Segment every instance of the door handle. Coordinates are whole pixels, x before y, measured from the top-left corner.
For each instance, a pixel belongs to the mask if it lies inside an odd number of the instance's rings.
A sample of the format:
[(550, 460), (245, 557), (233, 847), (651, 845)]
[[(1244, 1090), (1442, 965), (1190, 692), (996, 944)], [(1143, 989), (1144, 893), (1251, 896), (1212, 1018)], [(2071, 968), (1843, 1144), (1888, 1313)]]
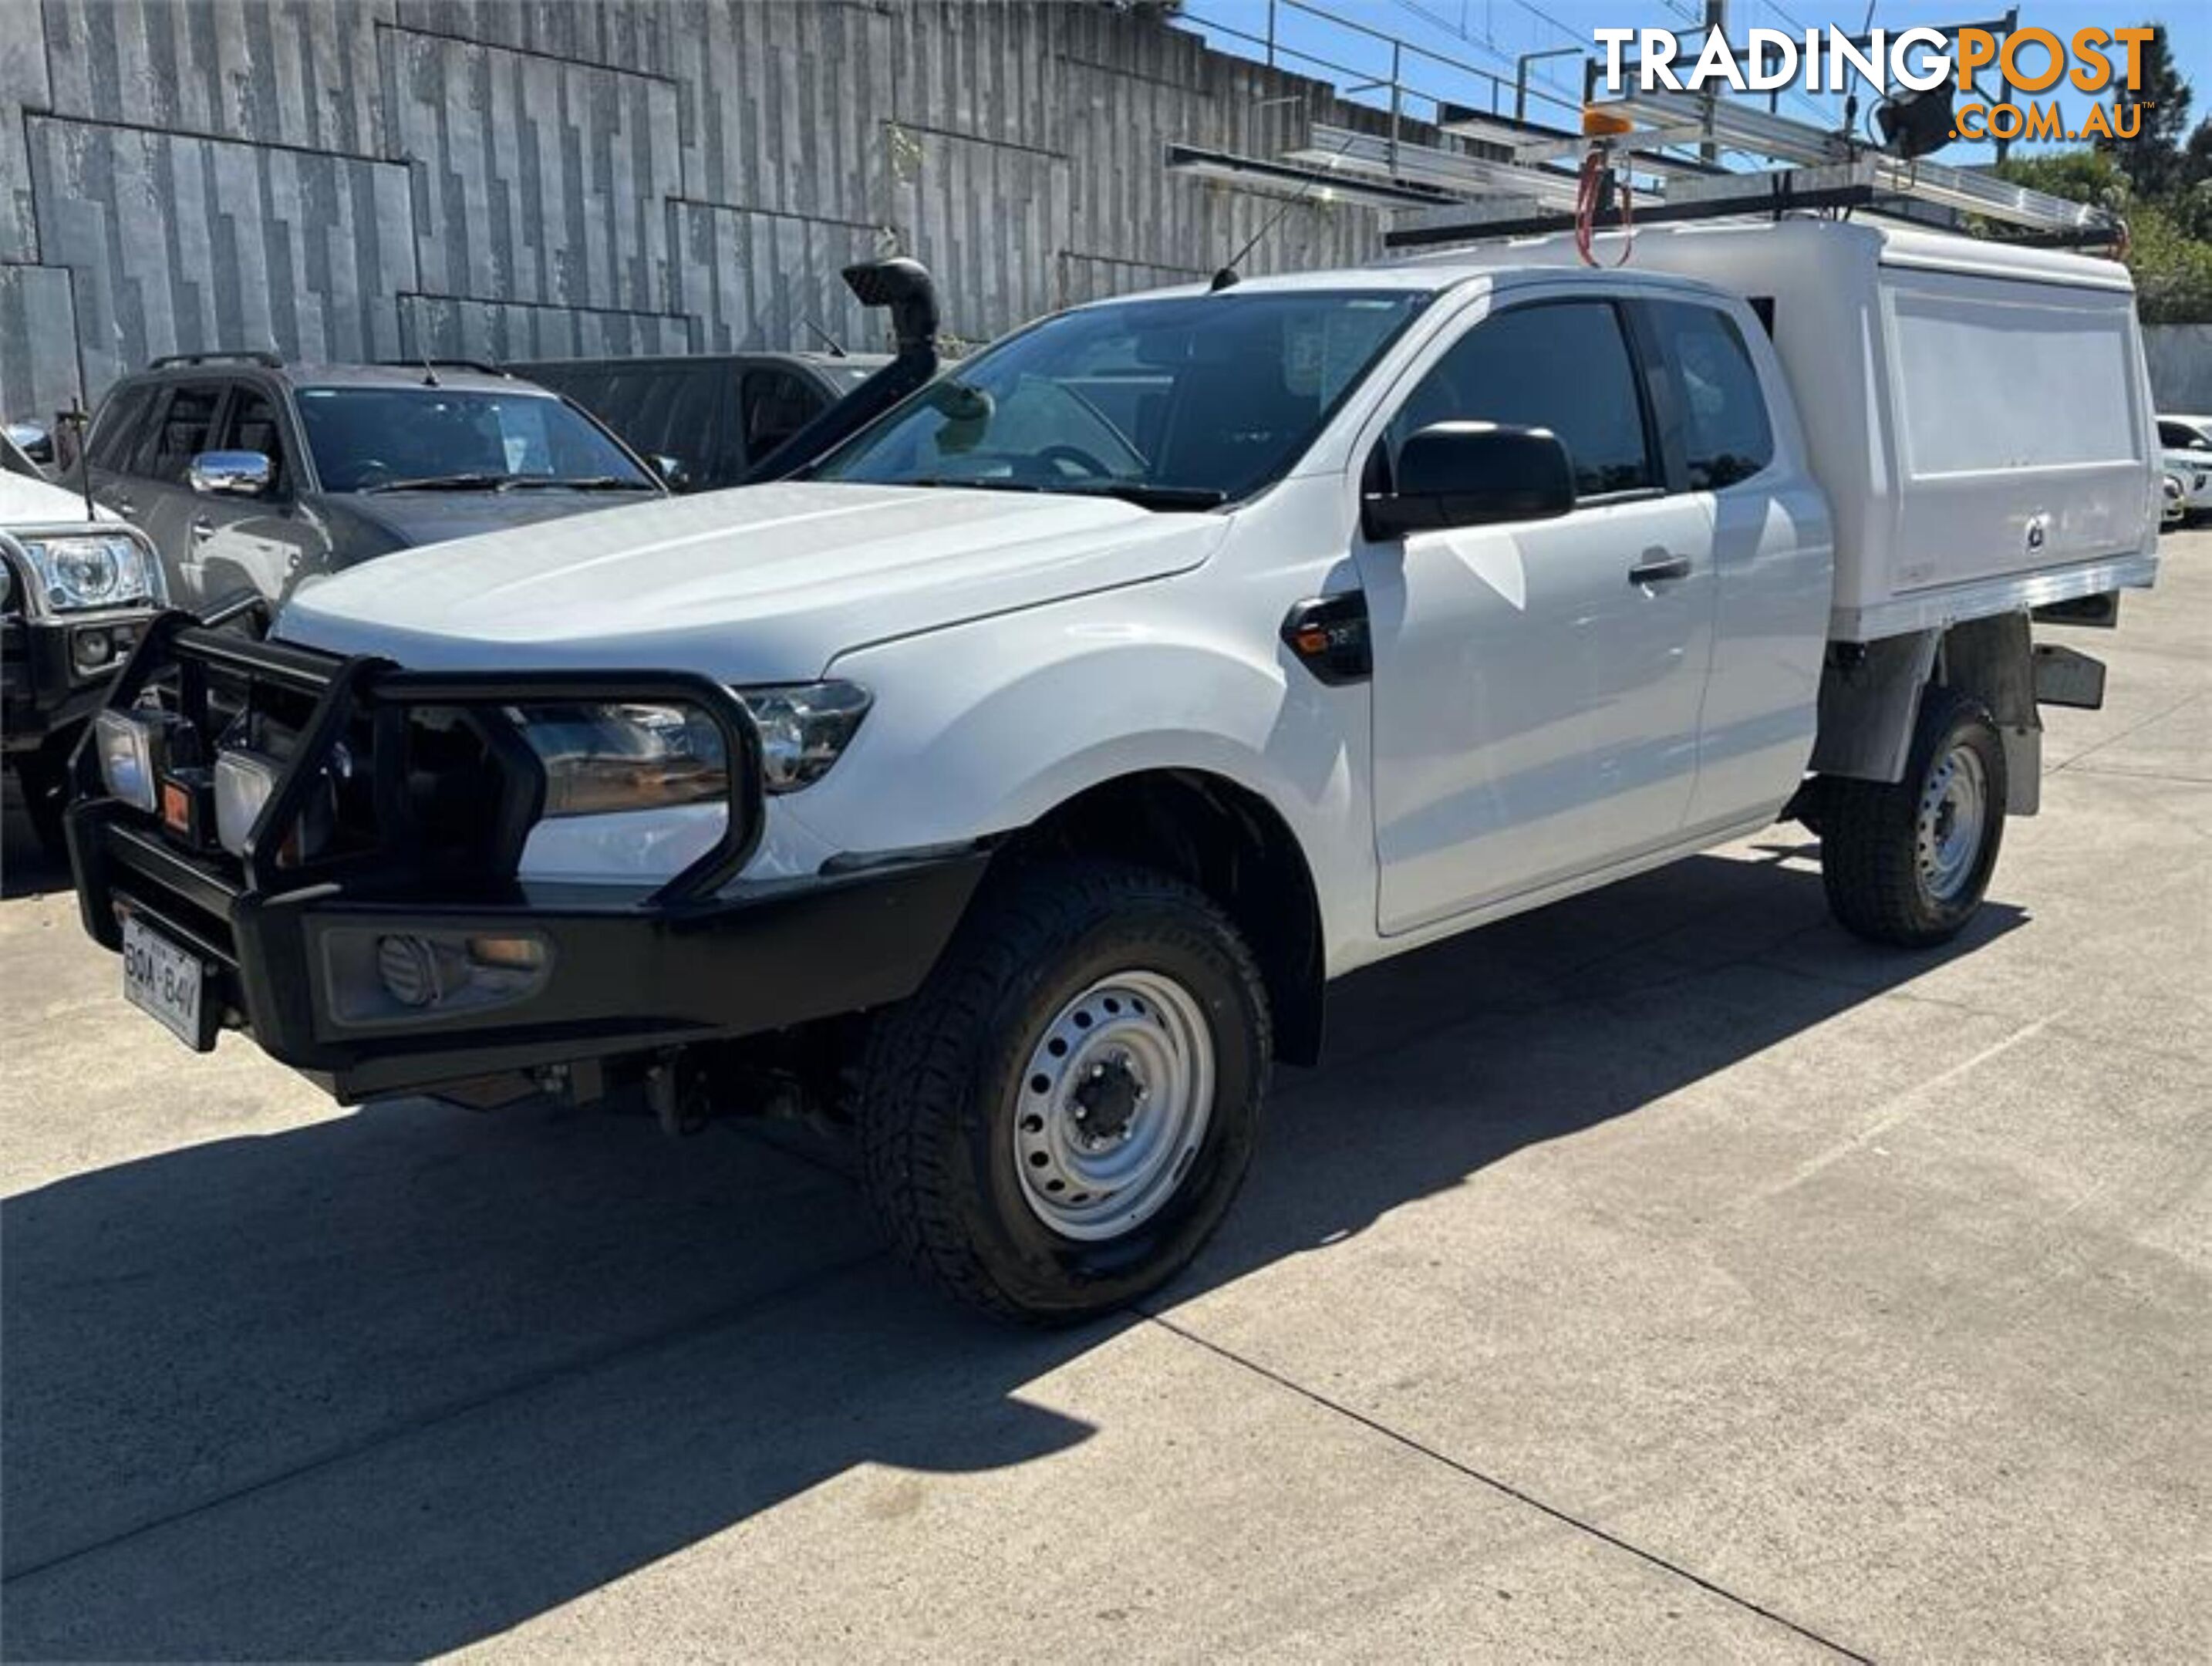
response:
[(1629, 570), (1628, 578), (1631, 584), (1642, 585), (1679, 580), (1691, 575), (1692, 565), (1690, 557), (1681, 555), (1654, 554), (1641, 561)]

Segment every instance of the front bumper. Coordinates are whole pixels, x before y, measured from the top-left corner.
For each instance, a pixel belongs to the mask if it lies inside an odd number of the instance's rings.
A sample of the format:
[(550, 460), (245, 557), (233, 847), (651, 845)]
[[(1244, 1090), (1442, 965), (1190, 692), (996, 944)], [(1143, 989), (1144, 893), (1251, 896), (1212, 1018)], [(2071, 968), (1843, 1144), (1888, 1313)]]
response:
[[(436, 678), (202, 630), (172, 614), (151, 632), (113, 690), (118, 708), (180, 668), (186, 688), (215, 672), (247, 685), (266, 678), (314, 699), (311, 717), (241, 858), (188, 844), (153, 817), (103, 794), (88, 748), (82, 756), (66, 830), (84, 928), (105, 947), (121, 949), (124, 918), (134, 915), (202, 963), (204, 1047), (218, 1026), (246, 1030), (267, 1053), (307, 1074), (342, 1100), (744, 1036), (894, 1001), (919, 988), (967, 905), (988, 858), (979, 850), (877, 864), (856, 872), (752, 884), (734, 879), (758, 837), (758, 746), (741, 704), (711, 681), (652, 672)], [(386, 774), (402, 768), (389, 743), (410, 707), (559, 700), (686, 700), (723, 727), (732, 764), (729, 825), (718, 848), (659, 888), (532, 885), (498, 861), (467, 872), (436, 866), (399, 839), (294, 866), (276, 852), (335, 747), (376, 737), (366, 763), (386, 803)], [(543, 944), (544, 973), (526, 993), (478, 1007), (368, 1010), (349, 994), (380, 939), (515, 936)]]
[[(138, 608), (60, 617), (10, 615), (0, 619), (0, 733), (9, 752), (30, 750), (84, 721), (105, 702), (109, 684), (156, 610)], [(106, 663), (90, 672), (78, 668), (80, 639), (95, 634), (105, 641), (109, 656)]]

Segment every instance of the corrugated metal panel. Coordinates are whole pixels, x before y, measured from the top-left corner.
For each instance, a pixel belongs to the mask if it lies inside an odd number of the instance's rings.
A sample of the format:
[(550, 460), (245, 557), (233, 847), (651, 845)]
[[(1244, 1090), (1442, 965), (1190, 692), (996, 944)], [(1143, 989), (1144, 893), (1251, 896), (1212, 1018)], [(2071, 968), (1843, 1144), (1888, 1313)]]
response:
[(46, 108), (50, 98), (41, 14), (34, 8), (16, 3), (0, 28), (0, 261), (36, 261), (39, 258), (33, 187), (24, 129), (24, 110)]
[[(699, 347), (805, 345), (807, 318), (855, 344), (881, 337), (845, 295), (836, 269), (887, 240), (939, 267), (952, 331), (979, 340), (1067, 302), (1212, 271), (1277, 215), (1279, 202), (1164, 173), (1164, 147), (1178, 139), (1265, 155), (1297, 141), (1310, 115), (1376, 131), (1384, 117), (1334, 102), (1318, 82), (1211, 52), (1195, 36), (1103, 4), (964, 4), (928, 0), (0, 0), (0, 259), (72, 270), (91, 393), (150, 351), (269, 342), (313, 356), (398, 350), (400, 293), (438, 297), (432, 330), (449, 350), (551, 338), (665, 343), (672, 315)], [(1375, 211), (1308, 203), (1288, 209), (1241, 263), (1249, 270), (1360, 260), (1380, 246)], [(0, 361), (47, 389), (76, 376), (76, 350), (18, 306), (0, 316)]]
[[(968, 342), (983, 342), (1054, 307), (1054, 256), (1069, 244), (1069, 161), (1063, 155), (887, 124), (884, 217), (898, 230), (903, 246), (930, 267), (942, 295), (945, 329)], [(1010, 247), (1036, 252), (1028, 258), (1008, 260), (1004, 252)]]
[(696, 350), (807, 350), (823, 345), (810, 324), (853, 350), (883, 346), (883, 318), (859, 307), (841, 279), (842, 267), (874, 255), (884, 238), (878, 228), (680, 202), (672, 206), (681, 277), (675, 306), (697, 320)]
[(405, 171), (398, 167), (254, 145), (168, 136), (46, 117), (28, 123), (40, 239), (49, 260), (75, 268), (86, 379), (94, 392), (157, 353), (272, 346), (289, 357), (349, 360), (388, 356), (398, 348), (395, 296), (416, 286)]
[(569, 60), (666, 76), (674, 73), (683, 9), (667, 0), (398, 0), (398, 21), (404, 27)]
[(816, 4), (708, 5), (684, 10), (677, 75), (683, 91), (684, 196), (693, 200), (858, 222), (872, 216), (871, 185), (878, 121), (894, 105), (892, 21), (876, 5)]
[(902, 125), (1047, 149), (1064, 149), (1058, 61), (1067, 22), (1084, 9), (1068, 6), (979, 6), (957, 0), (916, 0), (891, 9), (896, 71), (895, 103), (890, 113)]
[(1062, 252), (1058, 259), (1059, 285), (1057, 305), (1065, 307), (1106, 298), (1186, 283), (1212, 276), (1209, 271), (1126, 261), (1110, 257)]
[(423, 285), (430, 293), (609, 310), (659, 311), (667, 293), (665, 221), (659, 204), (679, 189), (676, 94), (670, 82), (396, 29), (387, 33), (394, 152), (406, 160), (413, 181), (413, 213)]
[(69, 407), (78, 391), (73, 348), (75, 328), (70, 273), (66, 269), (20, 265), (0, 265), (0, 419), (51, 418), (54, 413)]
[(515, 360), (681, 353), (691, 350), (689, 320), (677, 316), (487, 301), (432, 295), (409, 295), (399, 298), (402, 357), (429, 353), (431, 356), (479, 359), (495, 363)]
[[(375, 38), (379, 22), (392, 15), (390, 3), (326, 4), (316, 0), (46, 0), (46, 45), (53, 76), (51, 108), (56, 114), (367, 156), (380, 149)], [(28, 0), (6, 0), (9, 15), (29, 9)]]

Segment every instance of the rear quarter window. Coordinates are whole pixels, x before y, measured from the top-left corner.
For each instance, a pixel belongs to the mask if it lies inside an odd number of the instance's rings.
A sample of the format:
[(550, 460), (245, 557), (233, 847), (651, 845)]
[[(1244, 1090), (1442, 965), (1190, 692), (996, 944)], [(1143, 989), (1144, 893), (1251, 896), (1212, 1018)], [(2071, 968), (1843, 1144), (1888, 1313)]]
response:
[(152, 386), (144, 384), (122, 386), (111, 392), (103, 404), (88, 441), (90, 461), (94, 466), (115, 472), (128, 472), (156, 391)]
[(1687, 302), (1654, 302), (1651, 312), (1681, 398), (1683, 439), (1690, 488), (1694, 490), (1718, 490), (1753, 477), (1773, 461), (1773, 435), (1765, 394), (1741, 334), (1734, 319), (1717, 308)]

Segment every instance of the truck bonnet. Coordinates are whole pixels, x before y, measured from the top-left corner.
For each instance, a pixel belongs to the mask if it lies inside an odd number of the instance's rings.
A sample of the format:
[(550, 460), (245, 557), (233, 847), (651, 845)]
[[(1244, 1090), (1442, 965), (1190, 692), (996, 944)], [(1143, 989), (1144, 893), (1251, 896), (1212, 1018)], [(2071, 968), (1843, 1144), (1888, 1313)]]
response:
[(302, 587), (279, 617), (276, 635), (337, 654), (374, 654), (413, 669), (650, 668), (692, 670), (734, 684), (814, 678), (838, 654), (871, 643), (1186, 571), (1204, 561), (1228, 527), (1218, 514), (1156, 513), (1115, 500), (1067, 495), (791, 482), (638, 504), (391, 555)]

